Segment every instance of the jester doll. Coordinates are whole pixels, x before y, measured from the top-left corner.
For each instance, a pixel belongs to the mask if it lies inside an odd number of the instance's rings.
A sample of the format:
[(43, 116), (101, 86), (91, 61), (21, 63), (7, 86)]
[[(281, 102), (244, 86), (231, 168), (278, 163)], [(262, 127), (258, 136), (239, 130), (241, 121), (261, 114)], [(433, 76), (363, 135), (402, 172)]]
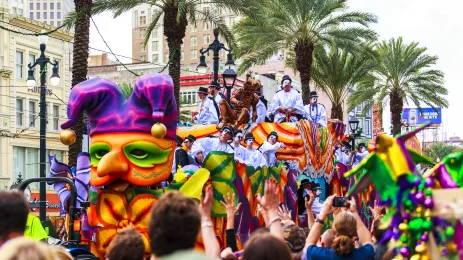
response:
[[(163, 74), (141, 76), (134, 85), (134, 90), (128, 100), (114, 82), (100, 78), (88, 80), (75, 86), (71, 92), (67, 110), (68, 120), (60, 126), (64, 129), (61, 135), (62, 142), (70, 144), (75, 137), (72, 131), (68, 129), (76, 123), (82, 113), (86, 112), (88, 116), (88, 128), (91, 141), (89, 148), (89, 154), (81, 154), (80, 159), (87, 158), (90, 175), (90, 188), (88, 196), (91, 205), (87, 210), (88, 226), (85, 222), (83, 226), (93, 227), (95, 231), (95, 238), (91, 244), (93, 253), (101, 257), (106, 253), (107, 248), (115, 235), (119, 230), (127, 226), (133, 226), (143, 235), (147, 256), (150, 251), (147, 234), (150, 208), (162, 192), (161, 183), (170, 176), (175, 146), (176, 127), (178, 112), (173, 93), (173, 83), (170, 76)], [(79, 175), (79, 168), (75, 180), (80, 180)]]

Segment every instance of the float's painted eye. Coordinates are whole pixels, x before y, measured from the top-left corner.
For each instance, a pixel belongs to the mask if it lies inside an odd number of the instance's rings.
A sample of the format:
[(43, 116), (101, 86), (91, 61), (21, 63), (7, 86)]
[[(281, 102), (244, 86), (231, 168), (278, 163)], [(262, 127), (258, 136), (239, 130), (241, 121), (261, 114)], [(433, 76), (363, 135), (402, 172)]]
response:
[(124, 153), (131, 162), (136, 165), (143, 168), (150, 168), (156, 165), (165, 163), (168, 159), (168, 157), (172, 150), (172, 148), (167, 149), (163, 149), (156, 144), (151, 142), (143, 141), (135, 141), (124, 146), (123, 149)]
[(109, 144), (102, 142), (98, 142), (91, 145), (89, 151), (90, 151), (91, 165), (92, 166), (96, 167), (101, 159), (102, 159), (102, 157), (111, 151), (111, 148)]

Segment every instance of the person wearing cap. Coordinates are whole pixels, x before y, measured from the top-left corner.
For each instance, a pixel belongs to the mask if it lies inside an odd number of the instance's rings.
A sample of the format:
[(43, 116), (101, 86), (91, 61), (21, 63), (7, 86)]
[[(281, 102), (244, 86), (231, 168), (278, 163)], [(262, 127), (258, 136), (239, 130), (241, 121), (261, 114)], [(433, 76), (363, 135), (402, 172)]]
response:
[(266, 161), (262, 153), (258, 150), (253, 148), (253, 143), (255, 139), (252, 133), (247, 133), (245, 136), (246, 149), (245, 150), (244, 156), (241, 158), (243, 161), (247, 166), (251, 166), (257, 169), (258, 167), (262, 167), (266, 165)]
[(196, 140), (196, 138), (192, 135), (190, 134), (185, 138), (183, 143), (186, 149), (188, 156), (189, 161), (189, 165), (197, 165), (197, 163), (193, 155), (192, 154), (192, 148), (193, 144)]
[[(256, 106), (257, 114), (257, 118), (255, 122), (255, 123), (264, 122), (266, 122), (265, 121), (267, 114), (267, 109), (266, 105), (267, 101), (262, 95), (261, 93), (261, 89), (257, 89), (256, 92), (256, 93), (259, 97), (259, 101)], [(251, 106), (249, 114), (250, 118), (252, 118), (253, 107)]]
[(228, 126), (221, 127), (220, 133), (221, 133), (219, 137), (208, 137), (202, 138), (194, 142), (192, 148), (192, 155), (198, 160), (200, 164), (203, 161), (199, 158), (206, 158), (209, 152), (214, 151), (219, 151), (229, 153), (234, 153), (234, 149), (229, 143), (234, 136), (234, 132), (232, 127)]
[(176, 137), (176, 141), (177, 145), (175, 151), (173, 161), (173, 166), (171, 171), (172, 175), (170, 176), (169, 180), (170, 182), (177, 171), (179, 167), (184, 167), (184, 166), (189, 164), (189, 158), (188, 154), (184, 149), (183, 151), (182, 145), (183, 141), (181, 137), (177, 135)]
[(220, 107), (220, 101), (222, 100), (226, 100), (225, 96), (220, 91), (221, 87), (220, 84), (216, 83), (213, 82), (209, 87), (209, 95), (207, 98), (212, 101), (213, 106), (216, 111), (216, 113), (218, 116), (218, 120), (220, 121), (222, 117)]
[(243, 134), (241, 129), (235, 128), (234, 131), (234, 138), (232, 143), (231, 144), (231, 145), (234, 150), (235, 156), (235, 160), (239, 161), (239, 162), (243, 163), (245, 162), (241, 159), (244, 155), (245, 149), (241, 144), (241, 143), (243, 139)]
[(337, 158), (338, 161), (346, 166), (350, 166), (351, 164), (351, 148), (352, 148), (348, 140), (344, 140), (343, 142), (342, 140), (342, 147), (336, 149), (335, 154)]
[(304, 106), (305, 115), (304, 117), (311, 121), (320, 127), (326, 127), (327, 125), (326, 110), (323, 104), (319, 104), (317, 101), (318, 99), (318, 95), (316, 91), (311, 91), (309, 95), (309, 100), (310, 104)]
[(321, 202), (320, 201), (320, 196), (322, 192), (322, 189), (319, 183), (313, 182), (311, 184), (311, 191), (314, 193), (315, 197), (312, 206), (312, 212), (317, 215), (319, 214), (323, 207), (323, 203)]
[(216, 124), (220, 121), (219, 120), (220, 111), (215, 107), (213, 99), (207, 98), (208, 93), (208, 89), (204, 87), (200, 87), (198, 91), (198, 94), (200, 101), (198, 105), (198, 112), (193, 118), (193, 123), (198, 124), (208, 125), (211, 124)]
[(366, 147), (365, 143), (359, 143), (358, 146), (357, 152), (355, 153), (353, 167), (357, 166), (361, 161), (367, 157), (369, 153)]
[(260, 147), (259, 150), (263, 155), (266, 161), (266, 164), (268, 167), (273, 166), (277, 166), (277, 162), (276, 153), (278, 149), (282, 148), (286, 148), (285, 144), (281, 142), (278, 142), (278, 136), (277, 132), (273, 131), (271, 132), (270, 132), (267, 138), (267, 141), (264, 141)]
[(296, 90), (292, 88), (291, 84), (291, 80), (288, 76), (284, 76), (282, 80), (282, 89), (276, 92), (271, 107), (271, 113), (274, 117), (274, 123), (287, 122), (296, 122), (300, 119), (303, 118), (305, 113), (301, 94)]

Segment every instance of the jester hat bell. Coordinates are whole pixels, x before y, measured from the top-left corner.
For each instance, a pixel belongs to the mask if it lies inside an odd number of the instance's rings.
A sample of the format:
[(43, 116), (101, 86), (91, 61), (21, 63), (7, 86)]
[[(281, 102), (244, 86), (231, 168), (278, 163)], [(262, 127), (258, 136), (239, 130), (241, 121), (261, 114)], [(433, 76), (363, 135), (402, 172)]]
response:
[(109, 80), (100, 78), (91, 79), (83, 82), (73, 87), (71, 91), (67, 109), (68, 120), (61, 125), (62, 129), (67, 129), (74, 125), (77, 121), (82, 112), (86, 111), (88, 116), (89, 128), (89, 132), (90, 136), (102, 133), (132, 132), (151, 133), (153, 125), (158, 124), (166, 128), (165, 135), (155, 137), (160, 138), (164, 137), (171, 140), (175, 140), (178, 112), (176, 102), (174, 98), (174, 90), (172, 78), (165, 74), (157, 74), (153, 75), (146, 75), (139, 78), (134, 85), (133, 92), (127, 100), (120, 88), (113, 82)]

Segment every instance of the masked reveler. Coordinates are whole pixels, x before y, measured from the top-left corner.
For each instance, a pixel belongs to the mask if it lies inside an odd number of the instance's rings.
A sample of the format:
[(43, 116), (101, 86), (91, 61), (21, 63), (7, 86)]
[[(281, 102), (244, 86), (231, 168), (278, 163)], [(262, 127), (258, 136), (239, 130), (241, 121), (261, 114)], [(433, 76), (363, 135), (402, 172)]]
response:
[(318, 215), (322, 209), (323, 208), (323, 204), (324, 203), (320, 202), (320, 196), (322, 192), (322, 189), (319, 183), (316, 183), (312, 182), (311, 185), (311, 189), (315, 196), (314, 201), (312, 205), (312, 212), (316, 215)]
[(220, 111), (216, 107), (212, 98), (207, 97), (208, 93), (208, 89), (204, 87), (200, 87), (198, 91), (198, 94), (200, 101), (198, 104), (198, 112), (193, 118), (193, 123), (198, 124), (208, 125), (211, 124), (217, 124), (219, 123)]
[(232, 147), (229, 143), (234, 136), (234, 132), (232, 127), (228, 126), (223, 126), (220, 131), (221, 135), (218, 137), (208, 137), (202, 138), (194, 142), (192, 149), (192, 153), (195, 158), (201, 163), (207, 156), (209, 152), (214, 151), (218, 151), (230, 153), (234, 153), (234, 149)]
[(240, 161), (241, 163), (245, 163), (244, 162), (242, 159), (244, 155), (245, 149), (241, 144), (241, 143), (243, 139), (243, 135), (242, 130), (235, 128), (234, 131), (234, 138), (232, 143), (231, 144), (231, 145), (234, 150), (235, 156), (235, 160)]
[(251, 166), (257, 169), (259, 167), (263, 167), (266, 163), (266, 161), (262, 153), (258, 150), (253, 148), (253, 144), (255, 139), (252, 133), (247, 133), (245, 136), (246, 150), (245, 148), (244, 156), (241, 157), (243, 161), (247, 166)]
[(277, 132), (273, 131), (268, 134), (267, 141), (266, 141), (260, 146), (259, 150), (263, 155), (266, 161), (266, 163), (268, 167), (273, 166), (277, 166), (277, 162), (276, 153), (278, 149), (282, 148), (286, 148), (285, 144), (281, 142), (278, 142), (278, 136)]
[[(256, 106), (257, 112), (257, 118), (255, 123), (264, 122), (266, 121), (267, 111), (267, 101), (262, 95), (261, 88), (256, 90), (256, 93), (259, 97), (259, 101)], [(252, 118), (252, 113), (253, 111), (251, 106), (250, 111), (250, 118)]]
[(342, 143), (342, 147), (336, 149), (335, 154), (337, 157), (338, 162), (339, 162), (349, 167), (351, 164), (351, 151), (352, 147), (350, 143), (346, 140), (345, 139)]
[(369, 153), (366, 147), (365, 143), (361, 143), (358, 145), (358, 149), (355, 155), (354, 160), (353, 167), (357, 166), (363, 159), (367, 157)]
[(170, 182), (177, 171), (179, 167), (183, 167), (189, 164), (189, 158), (187, 151), (184, 150), (182, 146), (183, 141), (181, 137), (177, 135), (176, 137), (176, 141), (177, 145), (175, 151), (173, 160), (173, 164), (172, 171), (171, 169), (172, 174), (168, 180)]
[(326, 111), (324, 105), (317, 102), (318, 98), (317, 92), (315, 91), (311, 91), (309, 95), (309, 100), (310, 104), (304, 106), (305, 116), (308, 120), (312, 121), (312, 122), (320, 127), (326, 127), (327, 125)]
[(285, 75), (282, 79), (282, 89), (277, 92), (274, 97), (273, 102), (271, 106), (271, 113), (274, 117), (274, 122), (278, 123), (283, 122), (296, 122), (301, 119), (302, 119), (305, 113), (301, 94), (296, 90), (292, 88), (291, 83), (291, 79)]
[(191, 165), (195, 165), (197, 164), (195, 159), (192, 153), (192, 147), (196, 139), (193, 135), (190, 134), (185, 138), (183, 143), (186, 149), (188, 156), (189, 164)]

